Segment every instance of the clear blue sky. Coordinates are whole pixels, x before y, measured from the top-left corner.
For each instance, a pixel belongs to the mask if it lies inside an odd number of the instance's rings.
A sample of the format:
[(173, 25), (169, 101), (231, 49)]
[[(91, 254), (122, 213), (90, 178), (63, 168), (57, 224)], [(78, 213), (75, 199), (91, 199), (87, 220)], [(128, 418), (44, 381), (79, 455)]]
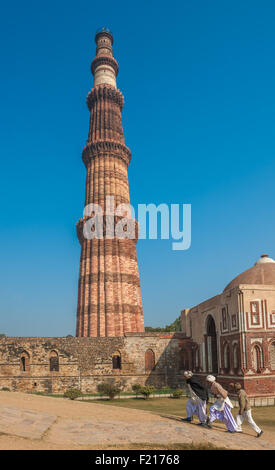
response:
[(25, 0), (2, 3), (0, 23), (1, 55), (1, 117), (0, 136), (1, 162), (0, 305), (1, 313), (0, 332), (17, 336), (63, 336), (75, 333), (77, 290), (80, 249), (74, 226), (84, 210), (85, 168), (80, 157), (88, 134), (89, 116), (85, 98), (92, 85), (90, 64), (95, 54), (94, 33), (100, 26), (108, 26), (114, 34), (114, 54), (120, 65), (118, 85), (125, 97), (123, 123), (126, 142), (133, 154), (129, 170), (131, 203), (192, 203), (192, 245), (189, 251), (171, 251), (171, 241), (139, 241), (138, 253), (145, 325), (162, 326), (173, 321), (183, 308), (192, 306), (220, 292), (235, 275), (248, 268), (264, 253), (275, 256), (274, 238), (275, 112), (275, 5), (273, 0), (221, 0), (143, 1), (48, 1), (43, 3)]

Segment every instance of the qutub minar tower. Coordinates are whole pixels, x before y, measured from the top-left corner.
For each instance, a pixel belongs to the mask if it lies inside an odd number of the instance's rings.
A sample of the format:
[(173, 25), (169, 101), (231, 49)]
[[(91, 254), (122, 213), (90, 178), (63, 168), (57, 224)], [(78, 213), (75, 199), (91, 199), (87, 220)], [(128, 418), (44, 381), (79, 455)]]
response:
[[(143, 316), (136, 248), (137, 236), (137, 223), (133, 219), (136, 235), (133, 239), (112, 237), (106, 236), (106, 224), (108, 224), (108, 207), (106, 207), (106, 196), (112, 196), (115, 210), (120, 204), (130, 204), (128, 176), (127, 170), (131, 157), (131, 152), (125, 144), (121, 116), (121, 112), (124, 102), (123, 94), (116, 87), (116, 77), (118, 73), (118, 62), (114, 59), (112, 49), (113, 37), (109, 30), (103, 29), (95, 35), (96, 46), (96, 56), (91, 65), (91, 70), (94, 76), (94, 87), (87, 95), (87, 102), (90, 113), (90, 123), (87, 144), (83, 151), (82, 158), (87, 169), (85, 207), (90, 204), (99, 204), (103, 211), (103, 238), (88, 239), (83, 234), (83, 227), (89, 217), (93, 217), (95, 213), (90, 213), (77, 223), (77, 232), (81, 247), (81, 253), (79, 277), (76, 336), (81, 337), (107, 337), (122, 336), (128, 332), (144, 332)], [(116, 216), (115, 223), (123, 218)]]

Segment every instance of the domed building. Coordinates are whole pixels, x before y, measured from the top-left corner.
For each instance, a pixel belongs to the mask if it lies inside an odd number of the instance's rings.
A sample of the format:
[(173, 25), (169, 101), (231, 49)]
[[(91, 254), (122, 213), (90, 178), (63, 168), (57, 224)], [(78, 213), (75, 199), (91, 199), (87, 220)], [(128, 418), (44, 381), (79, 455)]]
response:
[(255, 397), (256, 401), (268, 401), (274, 403), (275, 389), (275, 260), (264, 254), (253, 266), (237, 276), (227, 285), (221, 294), (209, 299), (190, 309), (183, 310), (181, 315), (183, 332), (188, 339), (192, 341), (192, 349), (182, 351), (187, 366), (203, 377), (210, 373), (215, 374), (217, 378), (226, 388), (232, 380), (241, 382), (250, 397)]

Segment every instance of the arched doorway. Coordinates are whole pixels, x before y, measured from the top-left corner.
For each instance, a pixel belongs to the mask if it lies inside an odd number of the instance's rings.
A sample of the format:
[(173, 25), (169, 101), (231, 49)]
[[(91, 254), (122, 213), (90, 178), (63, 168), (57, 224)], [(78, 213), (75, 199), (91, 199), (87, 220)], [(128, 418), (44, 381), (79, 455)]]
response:
[(119, 351), (115, 351), (117, 352), (113, 353), (112, 360), (113, 369), (121, 369), (121, 355)]
[(148, 373), (154, 370), (155, 366), (155, 355), (153, 351), (154, 350), (148, 349), (145, 353), (145, 372)]
[(217, 338), (216, 331), (215, 322), (212, 316), (210, 314), (207, 320), (206, 330), (207, 332), (206, 343), (207, 351), (208, 367), (208, 371), (214, 373), (218, 373), (218, 367), (217, 346)]
[(24, 372), (28, 372), (30, 369), (30, 356), (27, 351), (23, 351), (20, 358), (20, 370)]
[(50, 356), (50, 371), (54, 371), (58, 372), (59, 370), (59, 360), (58, 353), (55, 351), (51, 351)]

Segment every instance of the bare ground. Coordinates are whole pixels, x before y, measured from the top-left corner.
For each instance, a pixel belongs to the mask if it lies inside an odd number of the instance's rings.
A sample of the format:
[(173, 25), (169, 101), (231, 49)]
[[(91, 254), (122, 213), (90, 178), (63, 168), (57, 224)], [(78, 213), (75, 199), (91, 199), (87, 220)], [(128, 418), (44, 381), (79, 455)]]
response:
[(211, 444), (219, 448), (236, 449), (257, 449), (266, 450), (275, 449), (275, 435), (270, 432), (264, 432), (264, 436), (258, 440), (250, 430), (240, 434), (231, 434), (226, 431), (222, 423), (214, 426), (213, 430), (202, 429), (198, 426), (183, 423), (178, 416), (162, 416), (146, 411), (130, 409), (58, 398), (47, 397), (14, 392), (0, 392), (0, 450), (43, 450), (118, 449), (180, 449), (183, 445)]

